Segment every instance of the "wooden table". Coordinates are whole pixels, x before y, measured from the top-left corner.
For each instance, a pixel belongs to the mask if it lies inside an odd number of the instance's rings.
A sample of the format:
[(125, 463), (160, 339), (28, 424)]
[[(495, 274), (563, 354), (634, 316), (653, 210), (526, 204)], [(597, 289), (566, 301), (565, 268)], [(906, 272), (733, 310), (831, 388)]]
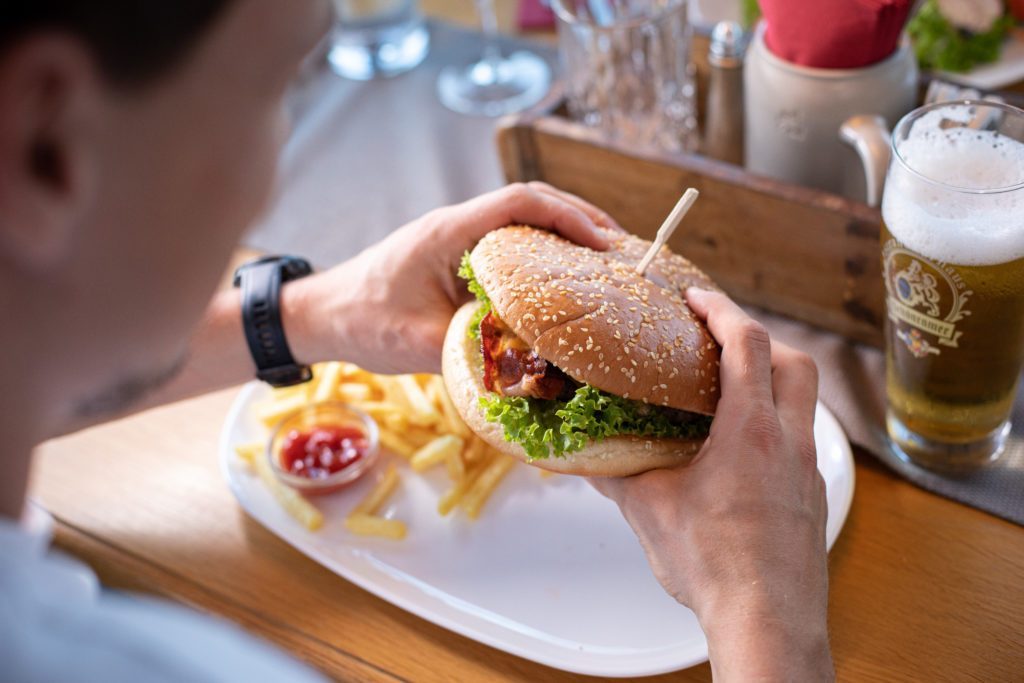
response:
[[(587, 679), (538, 665), (458, 636), (398, 609), (343, 580), (298, 553), (247, 517), (237, 504), (219, 473), (216, 457), (217, 436), (234, 391), (224, 391), (166, 407), (44, 444), (36, 455), (32, 492), (57, 517), (56, 545), (88, 562), (108, 586), (159, 595), (232, 620), (338, 679), (350, 681), (563, 681)], [(1024, 680), (1024, 529), (920, 490), (891, 474), (864, 452), (856, 453), (857, 487), (849, 518), (831, 554), (830, 616), (834, 654), (840, 679), (853, 681)], [(466, 20), (468, 9), (442, 0), (427, 0), (428, 12), (450, 19)], [(710, 681), (708, 665), (650, 680)], [(510, 25), (511, 2), (498, 5), (503, 24)]]

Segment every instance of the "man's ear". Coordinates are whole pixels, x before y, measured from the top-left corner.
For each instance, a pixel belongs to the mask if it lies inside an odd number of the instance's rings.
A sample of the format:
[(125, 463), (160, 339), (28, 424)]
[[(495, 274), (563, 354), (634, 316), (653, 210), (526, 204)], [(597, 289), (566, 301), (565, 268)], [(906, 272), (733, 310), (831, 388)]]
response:
[(21, 40), (0, 56), (0, 260), (28, 270), (44, 269), (60, 264), (73, 248), (77, 229), (92, 204), (97, 178), (96, 139), (102, 88), (94, 58), (80, 42), (67, 34), (41, 32)]

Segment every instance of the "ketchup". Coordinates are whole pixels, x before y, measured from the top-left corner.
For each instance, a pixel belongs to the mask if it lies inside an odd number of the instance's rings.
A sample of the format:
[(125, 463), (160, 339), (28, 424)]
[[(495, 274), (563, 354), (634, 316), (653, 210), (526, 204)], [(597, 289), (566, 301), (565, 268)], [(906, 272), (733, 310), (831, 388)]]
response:
[(345, 426), (318, 426), (306, 431), (293, 429), (287, 433), (282, 443), (280, 451), (280, 468), (293, 475), (315, 479), (325, 478), (354, 464), (365, 456), (368, 446), (368, 442), (365, 433), (357, 427)]

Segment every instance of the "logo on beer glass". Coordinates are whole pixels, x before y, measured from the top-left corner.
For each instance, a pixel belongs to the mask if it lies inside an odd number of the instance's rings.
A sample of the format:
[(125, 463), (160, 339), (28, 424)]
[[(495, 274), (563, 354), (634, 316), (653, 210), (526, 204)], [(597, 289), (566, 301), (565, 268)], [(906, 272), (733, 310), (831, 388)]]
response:
[[(971, 313), (963, 308), (972, 294), (956, 270), (948, 264), (930, 261), (890, 240), (883, 249), (888, 317), (898, 327), (896, 334), (914, 357), (921, 358), (942, 353), (940, 346), (957, 348), (962, 332), (956, 329), (956, 323)], [(899, 324), (909, 325), (911, 330)]]

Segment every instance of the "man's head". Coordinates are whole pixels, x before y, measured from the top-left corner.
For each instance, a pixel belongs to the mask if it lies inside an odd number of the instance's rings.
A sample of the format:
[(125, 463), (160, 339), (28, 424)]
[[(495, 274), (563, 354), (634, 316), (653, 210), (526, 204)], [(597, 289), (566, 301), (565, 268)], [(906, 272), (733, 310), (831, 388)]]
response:
[(300, 62), (328, 26), (329, 10), (325, 0), (198, 0), (88, 3), (74, 0), (20, 0), (0, 14), (0, 307), (5, 317), (0, 341), (8, 356), (4, 373), (32, 372), (38, 386), (59, 387), (59, 394), (42, 397), (52, 405), (51, 420), (61, 420), (96, 397), (110, 398), (113, 387), (143, 387), (149, 378), (163, 376), (181, 355), (185, 338), (197, 321), (235, 243), (266, 200), (285, 131), (282, 97)]

